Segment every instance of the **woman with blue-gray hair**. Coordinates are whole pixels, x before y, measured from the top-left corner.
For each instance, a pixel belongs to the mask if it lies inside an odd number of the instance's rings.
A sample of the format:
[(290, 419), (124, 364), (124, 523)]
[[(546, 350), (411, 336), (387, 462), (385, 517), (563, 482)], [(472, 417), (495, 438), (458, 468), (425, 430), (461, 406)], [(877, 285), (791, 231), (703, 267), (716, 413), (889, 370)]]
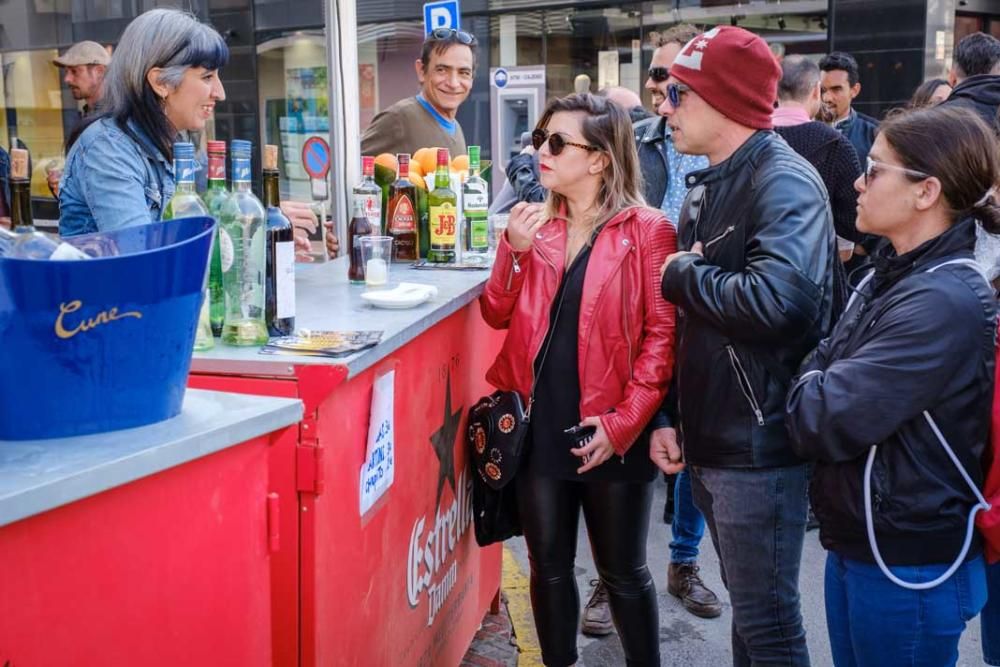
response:
[(60, 189), (60, 233), (64, 236), (115, 229), (159, 220), (162, 209), (174, 193), (172, 145), (182, 132), (202, 131), (213, 114), (215, 105), (226, 97), (217, 71), (228, 61), (228, 48), (218, 32), (186, 12), (168, 9), (154, 9), (140, 15), (127, 26), (115, 51), (104, 81), (104, 93), (96, 117), (69, 137), (70, 148)]

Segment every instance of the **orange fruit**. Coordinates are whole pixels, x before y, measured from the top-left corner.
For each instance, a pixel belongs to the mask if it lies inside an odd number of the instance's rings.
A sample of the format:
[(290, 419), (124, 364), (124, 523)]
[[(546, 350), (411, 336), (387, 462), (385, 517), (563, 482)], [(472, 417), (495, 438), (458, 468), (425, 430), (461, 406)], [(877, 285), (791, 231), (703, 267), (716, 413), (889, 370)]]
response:
[(417, 161), (412, 157), (409, 167), (409, 173), (412, 175), (416, 174), (416, 175), (421, 177), (425, 175), (421, 163)]
[(423, 176), (416, 174), (411, 170), (408, 176), (409, 180), (415, 185), (420, 188), (426, 190), (426, 184)]
[(394, 173), (398, 170), (398, 163), (395, 156), (389, 153), (384, 153), (379, 155), (375, 159), (375, 164), (390, 170)]
[(424, 174), (431, 174), (436, 170), (437, 160), (437, 153), (438, 149), (436, 148), (424, 148), (417, 151), (413, 157), (413, 161), (417, 161), (420, 164)]
[(469, 160), (468, 155), (458, 155), (453, 158), (450, 166), (452, 171), (463, 173), (463, 174), (467, 174), (469, 167)]

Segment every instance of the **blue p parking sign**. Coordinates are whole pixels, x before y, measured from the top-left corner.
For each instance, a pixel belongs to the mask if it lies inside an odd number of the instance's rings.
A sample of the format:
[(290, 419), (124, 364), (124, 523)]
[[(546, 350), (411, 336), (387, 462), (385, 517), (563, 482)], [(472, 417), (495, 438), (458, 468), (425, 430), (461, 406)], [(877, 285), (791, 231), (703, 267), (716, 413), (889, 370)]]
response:
[(436, 2), (428, 2), (423, 5), (425, 29), (425, 34), (429, 34), (436, 29), (443, 28), (460, 30), (460, 9), (459, 0), (441, 0)]

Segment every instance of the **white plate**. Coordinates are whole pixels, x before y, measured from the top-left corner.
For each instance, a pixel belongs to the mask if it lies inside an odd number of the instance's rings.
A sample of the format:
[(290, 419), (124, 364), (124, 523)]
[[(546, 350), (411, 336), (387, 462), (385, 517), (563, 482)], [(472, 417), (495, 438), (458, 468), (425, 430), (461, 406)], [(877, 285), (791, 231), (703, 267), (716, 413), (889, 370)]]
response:
[(364, 291), (360, 297), (375, 307), (390, 309), (407, 309), (423, 304), (438, 292), (434, 286), (409, 283), (404, 283), (393, 289), (389, 290)]

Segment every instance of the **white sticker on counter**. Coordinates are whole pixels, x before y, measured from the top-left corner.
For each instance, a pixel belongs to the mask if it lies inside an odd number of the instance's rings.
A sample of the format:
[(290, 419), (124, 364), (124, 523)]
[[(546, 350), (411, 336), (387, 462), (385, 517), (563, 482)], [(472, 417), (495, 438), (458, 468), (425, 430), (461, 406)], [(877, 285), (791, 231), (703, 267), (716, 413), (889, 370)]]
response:
[(360, 515), (364, 515), (389, 488), (393, 483), (395, 458), (394, 443), (394, 369), (378, 377), (374, 380), (371, 416), (367, 441), (366, 458), (360, 472)]

